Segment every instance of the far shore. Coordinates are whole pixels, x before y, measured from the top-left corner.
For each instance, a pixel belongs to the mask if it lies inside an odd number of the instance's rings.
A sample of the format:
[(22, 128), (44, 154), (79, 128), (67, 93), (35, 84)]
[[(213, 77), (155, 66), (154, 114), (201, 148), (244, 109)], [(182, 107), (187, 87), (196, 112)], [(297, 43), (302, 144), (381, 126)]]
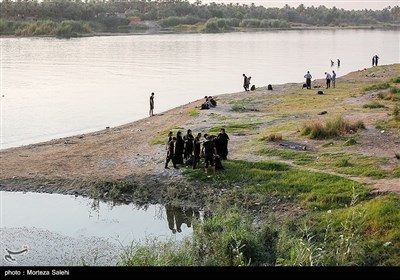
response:
[(105, 36), (126, 36), (149, 35), (160, 35), (183, 34), (219, 34), (241, 32), (245, 32), (254, 33), (258, 32), (279, 31), (290, 31), (311, 30), (309, 31), (318, 30), (400, 30), (400, 25), (390, 25), (386, 26), (378, 25), (367, 25), (365, 26), (293, 26), (290, 28), (235, 28), (235, 30), (228, 32), (213, 33), (205, 32), (200, 32), (187, 30), (162, 29), (163, 30), (151, 29), (147, 30), (143, 32), (131, 32), (127, 33), (117, 32), (95, 32), (91, 33), (77, 34), (77, 36), (69, 37), (60, 37), (53, 35), (16, 35), (0, 34), (0, 38), (59, 38), (63, 39), (68, 38), (80, 38)]

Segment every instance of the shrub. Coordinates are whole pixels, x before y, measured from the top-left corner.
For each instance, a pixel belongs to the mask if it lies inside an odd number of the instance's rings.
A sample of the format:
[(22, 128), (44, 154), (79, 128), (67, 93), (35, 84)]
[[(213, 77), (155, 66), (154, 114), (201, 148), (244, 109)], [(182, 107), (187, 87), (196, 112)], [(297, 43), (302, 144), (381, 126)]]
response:
[(343, 118), (342, 116), (338, 116), (327, 120), (325, 124), (318, 122), (312, 122), (311, 124), (305, 123), (300, 134), (309, 136), (312, 139), (323, 139), (335, 137), (346, 134), (355, 132), (360, 128), (364, 129), (365, 127), (364, 123), (360, 120), (354, 123), (351, 123)]

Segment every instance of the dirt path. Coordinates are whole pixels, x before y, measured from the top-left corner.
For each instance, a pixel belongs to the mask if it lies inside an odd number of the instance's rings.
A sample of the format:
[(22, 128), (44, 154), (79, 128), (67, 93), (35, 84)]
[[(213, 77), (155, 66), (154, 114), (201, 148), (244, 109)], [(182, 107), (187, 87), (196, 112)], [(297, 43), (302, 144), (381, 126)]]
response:
[[(263, 88), (249, 94), (244, 92), (218, 96), (218, 107), (208, 110), (199, 110), (199, 115), (193, 118), (187, 111), (200, 106), (202, 99), (157, 115), (121, 126), (92, 133), (74, 136), (0, 151), (0, 190), (16, 190), (90, 194), (90, 186), (97, 182), (120, 180), (127, 178), (133, 179), (140, 184), (149, 185), (153, 182), (155, 187), (161, 181), (179, 180), (181, 170), (164, 169), (166, 152), (164, 144), (150, 145), (149, 140), (173, 127), (180, 127), (183, 133), (190, 128), (194, 133), (207, 131), (211, 128), (245, 121), (257, 123), (257, 127), (253, 127), (242, 133), (227, 131), (230, 137), (228, 158), (233, 159), (260, 160), (269, 158), (250, 154), (249, 144), (268, 124), (269, 119), (275, 116), (265, 108), (274, 104), (268, 97), (284, 95), (301, 88), (301, 84), (275, 85), (273, 93)], [(374, 112), (352, 111), (348, 116), (363, 119), (369, 129), (361, 133), (360, 144), (352, 150), (366, 155), (390, 157), (389, 164), (391, 169), (399, 163), (393, 155), (399, 151), (400, 133), (393, 131), (382, 131), (375, 128), (375, 123), (388, 117), (386, 112)], [(368, 183), (378, 191), (400, 193), (400, 185), (399, 178), (388, 178), (377, 180), (366, 178), (356, 178), (357, 181)], [(343, 81), (361, 82), (371, 78), (359, 71), (340, 78)], [(343, 106), (354, 106), (373, 99), (371, 95), (343, 100)], [(393, 74), (396, 70), (376, 72), (373, 78), (380, 82)], [(246, 112), (235, 111), (231, 108), (238, 102), (245, 105)], [(307, 121), (308, 115), (304, 114), (297, 116)], [(283, 117), (273, 122), (284, 122), (288, 119)], [(308, 145), (318, 147), (313, 141), (308, 141)], [(249, 99), (246, 104), (241, 101)]]

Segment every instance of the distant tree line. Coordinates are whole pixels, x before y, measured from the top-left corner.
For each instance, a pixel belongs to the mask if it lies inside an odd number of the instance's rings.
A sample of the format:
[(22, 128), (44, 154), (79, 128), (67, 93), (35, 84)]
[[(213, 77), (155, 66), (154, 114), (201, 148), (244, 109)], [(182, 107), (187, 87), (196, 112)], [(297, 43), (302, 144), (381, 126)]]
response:
[(3, 0), (0, 4), (0, 18), (2, 22), (0, 26), (0, 32), (4, 34), (16, 27), (21, 28), (15, 21), (44, 21), (49, 20), (60, 24), (63, 20), (86, 22), (92, 22), (91, 26), (87, 26), (83, 29), (97, 29), (102, 27), (114, 32), (116, 27), (124, 27), (134, 20), (143, 21), (147, 20), (156, 21), (163, 27), (169, 27), (182, 24), (193, 25), (201, 23), (206, 25), (208, 21), (211, 28), (240, 27), (286, 28), (293, 24), (305, 24), (321, 26), (337, 26), (387, 24), (400, 24), (400, 6), (388, 7), (382, 10), (347, 10), (334, 8), (327, 8), (323, 6), (313, 7), (306, 7), (302, 4), (295, 8), (287, 5), (282, 8), (268, 8), (261, 6), (241, 4), (208, 3), (204, 4), (198, 0), (192, 3), (185, 0), (129, 0), (111, 1), (99, 0), (44, 0), (40, 2), (36, 0)]

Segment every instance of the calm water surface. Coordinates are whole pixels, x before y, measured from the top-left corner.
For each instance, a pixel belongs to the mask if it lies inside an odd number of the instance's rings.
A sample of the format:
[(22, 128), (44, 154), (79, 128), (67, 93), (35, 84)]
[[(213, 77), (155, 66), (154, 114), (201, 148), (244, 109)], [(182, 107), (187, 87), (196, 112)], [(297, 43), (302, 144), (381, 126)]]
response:
[[(361, 30), (326, 30), (322, 31), (279, 31), (248, 33), (158, 35), (144, 36), (97, 37), (70, 39), (38, 38), (1, 38), (1, 149), (92, 131), (122, 124), (148, 116), (148, 99), (151, 92), (155, 91), (155, 114), (206, 96), (234, 92), (242, 90), (242, 72), (252, 76), (252, 82), (257, 86), (290, 82), (302, 82), (305, 73), (308, 69), (315, 78), (323, 78), (325, 71), (335, 70), (339, 76), (371, 66), (371, 57), (376, 54), (380, 57), (379, 65), (399, 62), (399, 33), (395, 31)], [(341, 61), (341, 68), (330, 67), (330, 60), (336, 61), (338, 57)]]

